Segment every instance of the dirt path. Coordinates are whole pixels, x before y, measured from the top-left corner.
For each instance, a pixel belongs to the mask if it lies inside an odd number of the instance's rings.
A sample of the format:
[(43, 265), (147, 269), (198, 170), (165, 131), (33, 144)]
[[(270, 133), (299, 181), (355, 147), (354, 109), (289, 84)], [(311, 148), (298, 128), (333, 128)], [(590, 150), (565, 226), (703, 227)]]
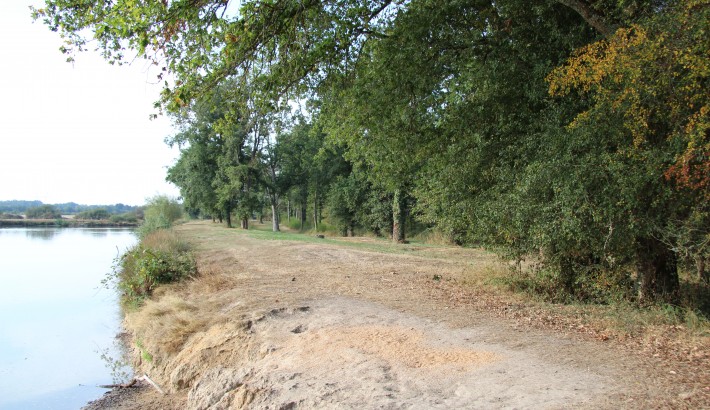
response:
[(382, 245), (369, 239), (310, 242), (255, 239), (253, 235), (204, 223), (189, 223), (178, 229), (193, 241), (199, 256), (200, 279), (164, 289), (139, 312), (129, 315), (126, 324), (140, 342), (143, 352), (139, 367), (171, 393), (164, 397), (146, 388), (96, 403), (94, 408), (187, 408), (191, 409), (254, 408), (358, 408), (597, 408), (702, 407), (710, 385), (703, 372), (693, 375), (692, 368), (669, 367), (669, 362), (631, 353), (620, 345), (574, 331), (553, 332), (525, 326), (524, 321), (504, 318), (506, 310), (515, 306), (497, 296), (477, 291), (475, 284), (500, 267), (493, 256), (482, 251), (442, 247), (405, 246), (392, 253), (368, 250)]

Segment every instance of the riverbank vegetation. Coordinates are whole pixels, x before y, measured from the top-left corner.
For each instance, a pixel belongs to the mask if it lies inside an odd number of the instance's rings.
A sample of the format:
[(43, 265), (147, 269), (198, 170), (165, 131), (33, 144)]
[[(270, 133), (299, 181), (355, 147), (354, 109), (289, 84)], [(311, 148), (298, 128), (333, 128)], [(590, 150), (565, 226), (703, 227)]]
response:
[[(345, 238), (336, 236), (321, 238), (296, 232), (272, 232), (267, 224), (251, 221), (249, 230), (232, 229), (207, 221), (192, 221), (174, 227), (174, 233), (193, 244), (200, 273), (199, 278), (160, 288), (138, 309), (128, 312), (125, 323), (137, 343), (137, 367), (177, 395), (186, 394), (215, 368), (254, 369), (252, 359), (266, 357), (264, 346), (277, 348), (276, 361), (304, 360), (313, 364), (314, 351), (284, 354), (278, 343), (255, 342), (253, 337), (265, 334), (268, 321), (292, 319), (288, 326), (278, 327), (278, 335), (300, 338), (316, 335), (316, 339), (299, 340), (299, 345), (311, 346), (329, 329), (357, 329), (357, 320), (369, 320), (379, 330), (402, 326), (402, 320), (388, 320), (387, 310), (414, 314), (418, 323), (446, 323), (458, 333), (473, 328), (478, 339), (507, 341), (518, 352), (541, 340), (534, 329), (547, 329), (543, 344), (552, 350), (548, 354), (532, 356), (551, 360), (547, 367), (561, 363), (579, 367), (580, 375), (597, 372), (579, 364), (588, 356), (579, 350), (573, 360), (565, 360), (557, 349), (591, 344), (599, 355), (592, 364), (627, 371), (632, 376), (627, 385), (633, 392), (634, 401), (625, 395), (619, 405), (636, 408), (705, 408), (710, 401), (710, 390), (706, 389), (710, 359), (708, 348), (710, 324), (701, 318), (691, 317), (668, 305), (642, 308), (626, 303), (608, 305), (575, 303), (559, 304), (546, 302), (533, 294), (514, 291), (508, 286), (509, 266), (487, 250), (417, 243), (397, 244), (382, 238)], [(355, 306), (374, 302), (379, 310), (362, 316)], [(333, 349), (335, 334), (322, 338), (328, 349)], [(326, 326), (314, 322), (315, 315), (325, 315), (329, 318)], [(491, 336), (481, 336), (480, 326), (493, 328)], [(266, 374), (281, 374), (272, 367), (254, 371)], [(436, 332), (437, 343), (448, 343), (452, 340)], [(337, 312), (343, 312), (346, 318), (336, 322)], [(385, 336), (379, 331), (373, 344)], [(430, 368), (418, 368), (430, 377)]]
[(143, 215), (143, 221), (138, 230), (139, 237), (144, 238), (155, 231), (167, 229), (171, 228), (174, 223), (183, 217), (183, 208), (181, 203), (174, 199), (163, 195), (160, 195), (147, 199)]
[(88, 32), (110, 62), (123, 62), (128, 49), (155, 62), (174, 77), (175, 83), (166, 83), (160, 107), (174, 118), (180, 130), (166, 142), (181, 148), (180, 158), (167, 175), (180, 188), (188, 212), (248, 228), (251, 216), (270, 210), (273, 231), (280, 231), (280, 217), (295, 218), (301, 230), (309, 223), (316, 232), (328, 221), (346, 236), (365, 231), (404, 243), (409, 228), (428, 229), (459, 245), (487, 247), (513, 262), (510, 285), (556, 302), (615, 303), (662, 306), (708, 317), (710, 293), (710, 97), (707, 92), (710, 63), (706, 38), (710, 25), (710, 0), (572, 1), (552, 0), (460, 1), (244, 1), (237, 11), (220, 0), (201, 2), (198, 10), (181, 2), (110, 3), (85, 8), (79, 1), (46, 0), (47, 6), (33, 12), (75, 47), (66, 53), (86, 47)]
[(183, 213), (181, 204), (174, 199), (164, 196), (156, 196), (147, 200), (143, 222), (139, 227), (137, 231), (140, 241), (116, 259), (113, 272), (106, 280), (106, 284), (114, 282), (121, 295), (122, 304), (127, 307), (134, 308), (138, 306), (161, 284), (176, 282), (196, 274), (195, 262), (191, 253), (189, 244), (184, 240), (178, 237), (171, 229), (172, 225), (182, 217)]
[(128, 250), (119, 258), (116, 270), (117, 287), (121, 295), (123, 305), (130, 308), (138, 307), (159, 285), (176, 282), (191, 276), (195, 273), (195, 265), (188, 243), (180, 239), (175, 233), (168, 229), (160, 229), (144, 235), (139, 244)]

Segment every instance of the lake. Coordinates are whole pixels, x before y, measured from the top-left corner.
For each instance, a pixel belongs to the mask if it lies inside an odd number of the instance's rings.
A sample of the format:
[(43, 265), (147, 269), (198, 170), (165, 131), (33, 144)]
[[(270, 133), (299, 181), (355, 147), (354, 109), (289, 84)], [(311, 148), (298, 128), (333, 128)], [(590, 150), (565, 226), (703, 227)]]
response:
[(130, 370), (122, 367), (118, 373), (111, 368), (116, 362), (105, 358), (121, 359), (120, 344), (116, 338), (120, 330), (120, 311), (115, 290), (104, 288), (101, 282), (111, 270), (114, 258), (138, 241), (131, 230), (103, 228), (0, 228), (0, 409), (79, 409), (89, 401), (101, 396), (107, 390), (96, 387), (101, 384), (112, 384), (119, 373)]

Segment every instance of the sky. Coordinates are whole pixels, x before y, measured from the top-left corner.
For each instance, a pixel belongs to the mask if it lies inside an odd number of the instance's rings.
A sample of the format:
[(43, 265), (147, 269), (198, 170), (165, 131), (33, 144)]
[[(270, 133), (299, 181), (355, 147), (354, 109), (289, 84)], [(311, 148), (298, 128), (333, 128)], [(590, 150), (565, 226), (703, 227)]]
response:
[(160, 194), (179, 196), (177, 188), (165, 181), (166, 170), (180, 153), (164, 144), (164, 138), (174, 133), (169, 118), (148, 119), (155, 111), (152, 104), (159, 98), (160, 86), (156, 84), (155, 73), (141, 60), (127, 66), (111, 66), (93, 51), (77, 54), (75, 63), (66, 63), (66, 57), (59, 50), (63, 40), (39, 21), (34, 23), (30, 16), (29, 5), (41, 6), (41, 0), (2, 0), (0, 4), (0, 200), (39, 200), (45, 203), (115, 204), (142, 205), (148, 197)]

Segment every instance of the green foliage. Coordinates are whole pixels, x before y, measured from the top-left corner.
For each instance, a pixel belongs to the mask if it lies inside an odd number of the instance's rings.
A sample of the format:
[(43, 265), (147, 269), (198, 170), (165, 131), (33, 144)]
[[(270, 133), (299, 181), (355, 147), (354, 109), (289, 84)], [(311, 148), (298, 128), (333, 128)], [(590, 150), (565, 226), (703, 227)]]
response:
[(139, 244), (128, 250), (115, 261), (114, 272), (107, 280), (116, 280), (116, 285), (122, 297), (123, 303), (128, 306), (138, 306), (159, 285), (178, 281), (196, 274), (195, 262), (189, 251), (189, 244), (183, 241), (173, 232), (163, 229), (146, 234)]
[[(262, 207), (260, 188), (267, 187), (273, 195), (278, 195), (278, 187), (275, 183), (278, 165), (271, 162), (271, 172), (266, 172), (269, 161), (264, 148), (270, 146), (268, 138), (270, 110), (257, 108), (258, 102), (248, 97), (245, 84), (235, 81), (226, 82), (174, 116), (182, 129), (179, 133), (168, 140), (168, 144), (181, 146), (181, 155), (176, 164), (169, 169), (167, 179), (179, 187), (187, 209), (193, 213), (226, 219), (229, 226), (234, 213), (244, 224), (254, 212)], [(272, 180), (267, 184), (266, 179)]]
[[(292, 218), (287, 224), (287, 225), (290, 230), (297, 231), (301, 230), (301, 221), (297, 218)], [(310, 223), (311, 222), (304, 222), (303, 227), (304, 231), (309, 231), (312, 227)]]
[(181, 204), (176, 200), (166, 196), (156, 196), (148, 199), (144, 212), (144, 220), (138, 230), (138, 234), (142, 238), (155, 231), (172, 227), (173, 223), (183, 217), (183, 209)]
[(98, 209), (94, 209), (81, 212), (75, 215), (75, 219), (84, 220), (106, 220), (111, 217), (110, 213), (104, 209), (100, 208)]
[[(77, 214), (77, 213), (94, 209), (105, 209), (111, 214), (131, 212), (136, 210), (137, 207), (126, 205), (120, 203), (112, 205), (82, 205), (72, 202), (69, 203), (53, 204), (52, 205), (56, 210), (62, 214)], [(22, 201), (13, 200), (9, 201), (0, 201), (0, 212), (19, 213), (23, 213), (30, 208), (35, 208), (45, 204), (40, 201)]]
[(591, 266), (580, 266), (573, 278), (566, 277), (561, 270), (553, 268), (544, 268), (539, 270), (527, 272), (516, 272), (512, 274), (505, 281), (508, 287), (513, 290), (525, 292), (553, 303), (572, 303), (577, 302), (603, 304), (624, 303), (636, 301), (636, 295), (633, 291), (633, 281), (628, 271), (622, 269), (614, 270)]
[(14, 214), (24, 213), (27, 209), (41, 206), (44, 204), (40, 201), (32, 201), (12, 200), (7, 201), (0, 201), (0, 212), (9, 213), (16, 213)]
[(364, 201), (362, 197), (365, 193), (365, 187), (358, 183), (353, 174), (350, 174), (347, 178), (339, 177), (332, 184), (328, 195), (327, 206), (329, 217), (336, 223), (337, 229), (343, 236), (352, 236), (357, 220), (358, 209)]
[(61, 219), (61, 214), (54, 206), (50, 205), (40, 205), (40, 206), (27, 209), (24, 215), (29, 219)]
[(138, 218), (135, 212), (126, 212), (128, 213), (124, 213), (115, 215), (111, 215), (109, 219), (112, 223), (136, 223), (138, 222)]
[[(123, 353), (117, 358), (113, 356), (117, 353), (112, 352), (110, 348), (106, 348), (99, 351), (95, 351), (95, 353), (100, 354), (100, 358), (104, 363), (106, 369), (109, 369), (114, 384), (124, 384), (130, 382), (132, 372), (129, 373), (130, 365), (129, 359)], [(120, 343), (117, 339), (116, 347), (121, 348)]]
[(139, 349), (141, 357), (142, 360), (148, 363), (152, 363), (154, 359), (152, 354), (148, 352), (149, 351), (145, 348), (143, 343), (141, 339), (137, 339), (136, 343), (136, 347)]
[[(181, 156), (167, 177), (181, 188), (186, 207), (193, 213), (247, 221), (256, 212), (262, 212), (266, 196), (278, 214), (280, 198), (288, 198), (303, 223), (322, 230), (324, 214), (343, 232), (363, 228), (385, 236), (412, 218), (459, 243), (487, 246), (516, 261), (533, 260), (538, 267), (528, 276), (513, 279), (513, 286), (532, 290), (555, 300), (581, 300), (602, 303), (636, 298), (681, 303), (678, 266), (697, 265), (699, 276), (705, 278), (708, 264), (710, 161), (707, 82), (709, 2), (705, 0), (677, 1), (456, 0), (279, 2), (243, 1), (238, 13), (228, 13), (222, 0), (209, 0), (186, 7), (184, 2), (102, 2), (91, 4), (76, 0), (50, 0), (33, 12), (76, 49), (84, 48), (90, 33), (109, 62), (125, 62), (129, 50), (163, 65), (177, 80), (163, 91), (162, 107), (174, 115), (182, 130), (169, 141), (181, 147)], [(172, 220), (147, 208), (145, 231), (168, 226)], [(308, 113), (292, 115), (293, 101)]]

